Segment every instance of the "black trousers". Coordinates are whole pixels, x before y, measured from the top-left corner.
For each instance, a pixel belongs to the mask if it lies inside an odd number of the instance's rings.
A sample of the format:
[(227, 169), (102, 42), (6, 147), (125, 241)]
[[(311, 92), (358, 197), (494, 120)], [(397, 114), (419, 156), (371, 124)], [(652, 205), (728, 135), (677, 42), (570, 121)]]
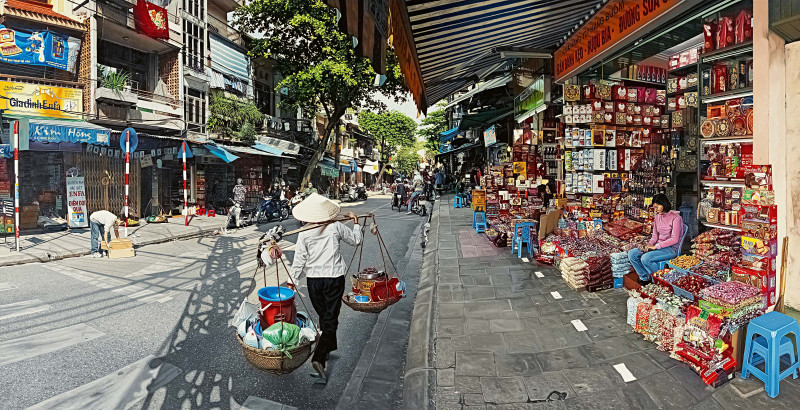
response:
[(315, 351), (311, 360), (325, 364), (329, 352), (336, 350), (338, 348), (336, 334), (338, 326), (338, 319), (342, 303), (342, 298), (345, 288), (345, 277), (341, 276), (336, 278), (307, 278), (307, 285), (311, 302), (319, 318), (319, 328), (322, 332)]

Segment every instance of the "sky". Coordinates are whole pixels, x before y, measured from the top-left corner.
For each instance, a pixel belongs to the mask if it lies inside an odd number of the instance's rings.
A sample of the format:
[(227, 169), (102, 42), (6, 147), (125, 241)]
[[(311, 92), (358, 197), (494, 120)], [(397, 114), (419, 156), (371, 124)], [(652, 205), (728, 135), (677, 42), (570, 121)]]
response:
[(391, 99), (386, 97), (381, 94), (378, 95), (378, 99), (383, 102), (386, 103), (389, 110), (396, 110), (402, 113), (415, 120), (419, 124), (424, 117), (421, 113), (419, 117), (417, 117), (417, 109), (415, 104), (413, 98), (410, 93), (409, 93), (405, 102), (401, 104), (396, 103)]

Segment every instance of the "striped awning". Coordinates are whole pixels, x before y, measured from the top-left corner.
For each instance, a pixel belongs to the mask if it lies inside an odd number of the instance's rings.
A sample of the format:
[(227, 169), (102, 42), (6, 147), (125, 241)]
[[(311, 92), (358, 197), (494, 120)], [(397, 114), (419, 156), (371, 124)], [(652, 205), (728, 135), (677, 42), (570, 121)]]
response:
[(212, 62), (210, 67), (216, 71), (223, 74), (234, 76), (246, 84), (249, 84), (250, 72), (250, 62), (245, 50), (243, 50), (233, 43), (214, 33), (210, 32), (209, 35), (210, 53)]
[(496, 48), (523, 47), (530, 49), (555, 49), (558, 41), (598, 6), (602, 4), (604, 0), (407, 0), (406, 5), (418, 63), (423, 82), (427, 106), (431, 106), (442, 99), (470, 85), (482, 80), (492, 73), (510, 69), (511, 58), (503, 58)]

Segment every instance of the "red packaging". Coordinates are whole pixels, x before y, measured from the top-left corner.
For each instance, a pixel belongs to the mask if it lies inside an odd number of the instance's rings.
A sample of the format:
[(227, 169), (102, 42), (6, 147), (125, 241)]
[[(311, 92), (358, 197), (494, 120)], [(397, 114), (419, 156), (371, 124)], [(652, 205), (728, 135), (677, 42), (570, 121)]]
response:
[(689, 64), (689, 51), (685, 51), (679, 54), (679, 66), (685, 66)]
[(657, 94), (656, 89), (652, 88), (646, 88), (645, 91), (644, 102), (648, 104), (655, 104), (657, 99)]
[(626, 113), (632, 115), (636, 114), (635, 113), (634, 108), (635, 110), (635, 104), (633, 103), (627, 103), (626, 106)]
[(728, 65), (719, 64), (714, 66), (714, 76), (713, 80), (714, 86), (714, 93), (721, 93), (727, 91), (728, 77)]
[(592, 84), (588, 84), (583, 86), (583, 91), (584, 99), (594, 99), (595, 97), (595, 86)]
[(670, 57), (669, 64), (669, 69), (672, 70), (679, 68), (679, 56), (677, 55), (673, 55)]
[(711, 21), (703, 24), (704, 46), (704, 52), (707, 53), (716, 49), (716, 39), (717, 25), (715, 21)]
[(627, 100), (627, 96), (628, 96), (626, 87), (621, 85), (615, 85), (613, 86), (612, 87), (612, 99), (617, 100)]
[(647, 94), (647, 88), (643, 87), (637, 87), (637, 101), (640, 102), (645, 102)]
[(642, 87), (628, 87), (627, 92), (627, 101), (632, 102), (638, 102), (639, 100), (638, 98), (639, 94), (638, 89)]
[(752, 14), (747, 10), (742, 10), (736, 17), (735, 25), (734, 40), (736, 44), (742, 43), (751, 39), (752, 39), (752, 27), (751, 22)]
[(599, 100), (596, 100), (592, 101), (592, 110), (595, 111), (602, 111), (603, 109), (603, 102)]
[(615, 103), (611, 101), (604, 101), (603, 104), (604, 110), (607, 112), (614, 112), (614, 109)]
[(626, 113), (627, 111), (627, 103), (620, 101), (619, 101), (615, 103), (615, 112), (620, 113)]
[(719, 50), (730, 46), (734, 44), (734, 31), (733, 20), (728, 17), (721, 17), (717, 26), (716, 47)]

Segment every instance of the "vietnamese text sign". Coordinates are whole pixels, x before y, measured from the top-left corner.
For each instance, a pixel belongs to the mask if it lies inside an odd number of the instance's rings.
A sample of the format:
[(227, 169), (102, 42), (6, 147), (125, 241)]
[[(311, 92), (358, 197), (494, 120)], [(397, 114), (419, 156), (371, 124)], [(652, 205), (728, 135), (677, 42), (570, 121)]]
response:
[(68, 223), (70, 227), (88, 227), (88, 219), (86, 203), (84, 177), (66, 177), (66, 182), (68, 218)]
[(29, 140), (44, 143), (83, 143), (101, 145), (110, 145), (110, 130), (105, 129), (83, 128), (79, 126), (75, 127), (69, 126), (69, 122), (64, 121), (64, 125), (43, 124), (32, 121), (30, 122)]
[(554, 55), (554, 61), (556, 81), (560, 83), (602, 53), (632, 34), (639, 29), (683, 3), (685, 0), (611, 0), (560, 47)]
[(495, 126), (492, 126), (485, 131), (484, 132), (484, 138), (485, 146), (487, 147), (497, 143)]
[(80, 47), (81, 40), (76, 38), (63, 35), (50, 31), (33, 31), (29, 33), (14, 30), (0, 25), (0, 61), (13, 64), (48, 66), (75, 73), (75, 66)]
[(0, 98), (0, 109), (5, 110), (5, 114), (14, 114), (61, 119), (82, 119), (83, 105), (83, 91), (78, 89), (4, 81), (0, 81), (0, 95), (8, 98)]
[(472, 190), (472, 205), (473, 211), (478, 212), (485, 212), (486, 200), (486, 190)]

